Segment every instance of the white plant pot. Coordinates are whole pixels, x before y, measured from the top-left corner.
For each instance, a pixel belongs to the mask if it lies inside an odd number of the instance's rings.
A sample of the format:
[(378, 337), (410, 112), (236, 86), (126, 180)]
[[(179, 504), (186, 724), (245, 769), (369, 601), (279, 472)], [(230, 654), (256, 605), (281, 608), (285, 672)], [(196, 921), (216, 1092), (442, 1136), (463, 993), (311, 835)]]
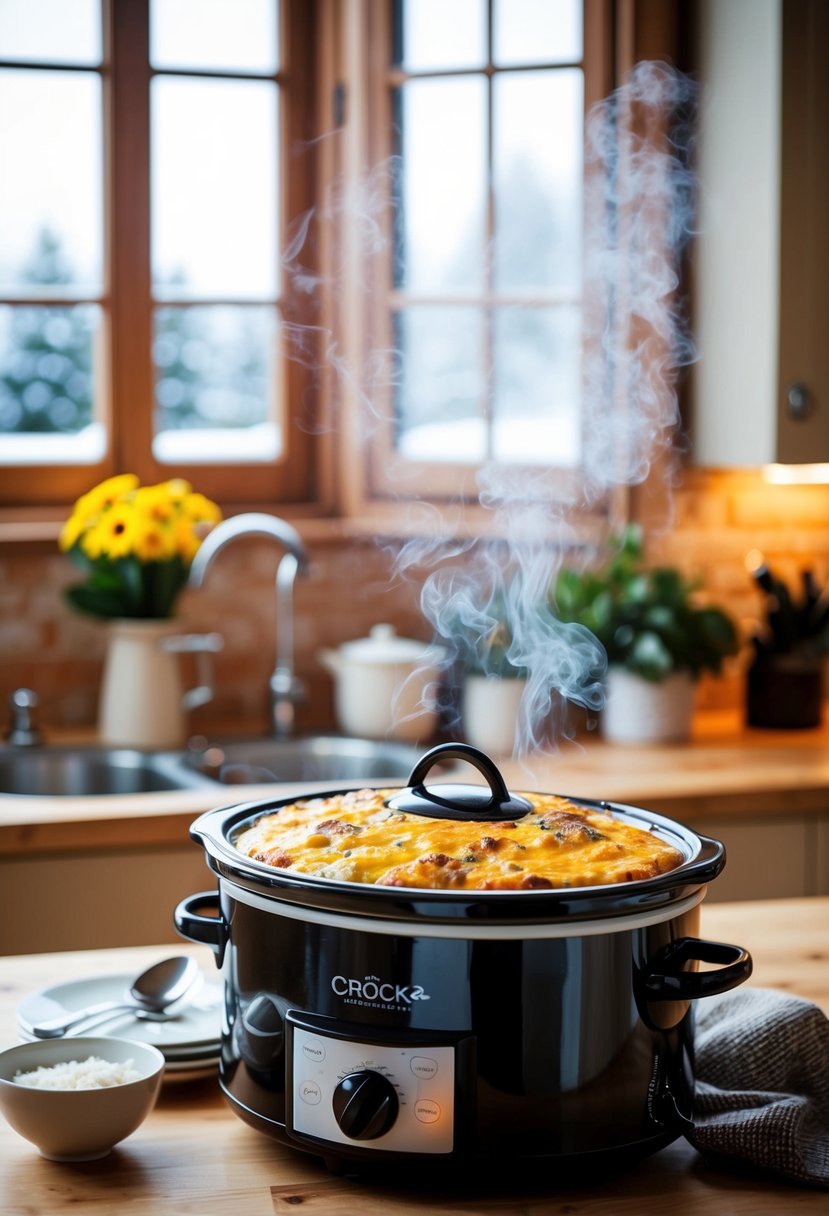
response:
[(490, 755), (501, 756), (512, 754), (515, 748), (521, 701), (526, 687), (526, 680), (519, 678), (500, 678), (481, 675), (467, 675), (463, 686), (462, 721), (465, 740)]
[(690, 738), (695, 696), (695, 682), (689, 673), (676, 672), (659, 682), (649, 681), (621, 667), (610, 666), (606, 682), (606, 704), (601, 714), (600, 725), (602, 735), (608, 742), (633, 744), (685, 741)]

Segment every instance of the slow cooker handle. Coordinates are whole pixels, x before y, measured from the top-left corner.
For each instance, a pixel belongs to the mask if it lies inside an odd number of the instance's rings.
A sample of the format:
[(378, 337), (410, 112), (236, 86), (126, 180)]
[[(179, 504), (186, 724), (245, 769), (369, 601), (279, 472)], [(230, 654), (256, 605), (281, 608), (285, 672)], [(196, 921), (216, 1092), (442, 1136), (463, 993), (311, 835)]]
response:
[[(421, 757), (412, 770), (406, 788), (387, 800), (385, 804), (393, 809), (436, 818), (446, 818), (469, 821), (503, 821), (521, 818), (532, 810), (532, 804), (520, 796), (510, 793), (499, 770), (488, 755), (471, 745), (463, 743), (446, 743), (435, 746)], [(480, 772), (487, 782), (489, 790), (484, 790), (479, 786), (452, 784), (427, 787), (424, 782), (430, 770), (437, 764), (448, 759), (458, 759), (468, 762)]]
[[(212, 890), (194, 894), (182, 900), (176, 907), (173, 914), (174, 925), (180, 935), (193, 942), (209, 946), (216, 955), (217, 966), (221, 967), (227, 940), (227, 926), (221, 914), (218, 891)], [(217, 915), (202, 915), (198, 909), (215, 909)]]
[[(749, 978), (753, 968), (752, 956), (744, 948), (730, 944), (686, 937), (671, 944), (661, 955), (657, 963), (652, 964), (644, 980), (645, 991), (648, 999), (654, 1001), (692, 1000), (720, 994), (731, 990)], [(717, 970), (701, 972), (683, 970), (685, 964), (692, 961), (722, 964)]]

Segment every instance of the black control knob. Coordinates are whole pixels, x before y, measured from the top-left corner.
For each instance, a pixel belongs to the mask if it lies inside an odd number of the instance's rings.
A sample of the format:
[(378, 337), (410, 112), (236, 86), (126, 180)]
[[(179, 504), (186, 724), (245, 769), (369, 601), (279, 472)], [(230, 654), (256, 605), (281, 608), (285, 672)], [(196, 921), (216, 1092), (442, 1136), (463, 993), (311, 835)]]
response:
[(339, 1082), (335, 1089), (333, 1097), (333, 1110), (337, 1123), (344, 1134), (353, 1140), (373, 1140), (385, 1134), (394, 1125), (399, 1109), (398, 1097), (394, 1086), (387, 1078), (377, 1071), (366, 1069), (348, 1075)]

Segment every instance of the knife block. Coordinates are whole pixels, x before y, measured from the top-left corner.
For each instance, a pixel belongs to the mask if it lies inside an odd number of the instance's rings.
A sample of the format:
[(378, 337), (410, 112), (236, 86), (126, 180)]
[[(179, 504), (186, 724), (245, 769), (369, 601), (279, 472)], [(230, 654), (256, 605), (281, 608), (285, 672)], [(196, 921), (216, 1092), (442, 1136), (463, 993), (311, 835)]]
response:
[(748, 670), (747, 685), (747, 726), (770, 729), (811, 729), (821, 725), (823, 693), (823, 669), (819, 659), (794, 653), (759, 655)]

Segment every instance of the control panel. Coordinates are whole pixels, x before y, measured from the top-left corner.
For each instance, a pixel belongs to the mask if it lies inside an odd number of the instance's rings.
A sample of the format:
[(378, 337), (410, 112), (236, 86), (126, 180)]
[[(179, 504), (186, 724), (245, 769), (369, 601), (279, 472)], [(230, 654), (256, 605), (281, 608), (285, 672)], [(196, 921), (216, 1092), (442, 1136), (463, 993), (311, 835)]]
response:
[(325, 1033), (324, 1029), (289, 1023), (292, 1045), (290, 1054), (292, 1107), (289, 1131), (332, 1143), (401, 1152), (441, 1154), (453, 1151), (455, 1111), (455, 1046), (447, 1045), (357, 1041)]

